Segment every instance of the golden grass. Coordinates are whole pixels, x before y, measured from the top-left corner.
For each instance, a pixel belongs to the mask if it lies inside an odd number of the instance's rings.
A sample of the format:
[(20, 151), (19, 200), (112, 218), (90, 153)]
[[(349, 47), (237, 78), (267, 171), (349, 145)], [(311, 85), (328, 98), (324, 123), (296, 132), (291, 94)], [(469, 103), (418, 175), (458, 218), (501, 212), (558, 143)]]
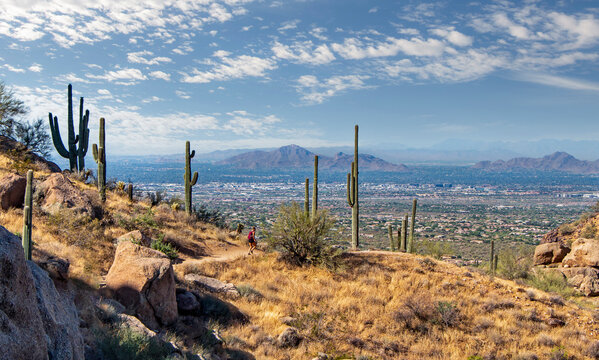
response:
[[(569, 354), (581, 358), (591, 340), (598, 340), (592, 315), (569, 302), (562, 306), (543, 301), (549, 296), (538, 290), (535, 301), (529, 299), (525, 289), (512, 282), (496, 279), (447, 264), (405, 254), (388, 255), (363, 253), (348, 255), (346, 269), (335, 273), (319, 268), (301, 268), (288, 266), (276, 260), (276, 255), (243, 258), (229, 263), (205, 263), (194, 267), (195, 271), (239, 285), (244, 284), (252, 287), (264, 296), (261, 301), (243, 298), (232, 302), (250, 317), (250, 324), (226, 329), (224, 333), (226, 337), (243, 340), (234, 343), (247, 345), (241, 349), (250, 352), (260, 359), (309, 359), (321, 351), (334, 356), (367, 356), (373, 359), (466, 359), (471, 355), (487, 356), (494, 353), (498, 358), (514, 358), (520, 354), (536, 354), (541, 359), (546, 358), (558, 346), (563, 346)], [(272, 342), (287, 326), (279, 319), (290, 315), (305, 339), (297, 349), (278, 349)], [(436, 311), (439, 301), (453, 304), (459, 313), (452, 327), (440, 325)], [(423, 307), (421, 312), (433, 314), (429, 319), (423, 320), (406, 310), (406, 303)], [(547, 324), (550, 317), (562, 319), (567, 323), (562, 327), (552, 327)], [(541, 335), (555, 340), (553, 345), (538, 340)]]

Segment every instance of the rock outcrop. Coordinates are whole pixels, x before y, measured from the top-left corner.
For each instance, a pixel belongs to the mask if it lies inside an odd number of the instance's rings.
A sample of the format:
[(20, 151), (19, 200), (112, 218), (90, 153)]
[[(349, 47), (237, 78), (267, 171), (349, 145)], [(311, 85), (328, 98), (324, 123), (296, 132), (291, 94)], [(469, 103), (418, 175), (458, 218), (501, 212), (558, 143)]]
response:
[(563, 259), (562, 263), (564, 266), (575, 267), (585, 267), (589, 266), (594, 267), (599, 267), (599, 239), (588, 239), (580, 238), (572, 243), (572, 251)]
[(139, 230), (135, 230), (121, 236), (117, 239), (117, 243), (119, 243), (123, 241), (127, 241), (135, 243), (143, 246), (150, 247), (152, 240), (152, 239), (146, 236)]
[(32, 274), (26, 262), (20, 240), (3, 227), (0, 226), (0, 352), (0, 360), (15, 360), (46, 359), (48, 352), (46, 338), (42, 321), (37, 305), (36, 292)]
[(0, 134), (0, 153), (5, 154), (14, 161), (15, 160), (27, 161), (32, 167), (34, 171), (51, 172), (53, 173), (61, 171), (59, 166), (52, 162), (48, 161), (34, 153), (30, 152), (23, 144), (9, 137)]
[(0, 226), (0, 359), (20, 360), (45, 359), (67, 360), (84, 359), (83, 339), (79, 327), (80, 320), (71, 296), (65, 292), (59, 292), (46, 272), (31, 261), (26, 261), (20, 239)]
[(77, 310), (71, 296), (66, 291), (58, 292), (53, 282), (48, 273), (32, 262), (28, 262), (28, 264), (34, 279), (36, 292), (37, 304), (43, 325), (43, 329), (46, 335), (46, 340), (49, 359), (54, 359), (58, 360), (67, 359), (84, 359), (84, 349), (83, 338), (79, 329), (79, 319)]
[(558, 263), (562, 261), (571, 250), (568, 246), (561, 242), (548, 242), (540, 245), (536, 247), (534, 254), (534, 265), (545, 265)]
[(57, 173), (50, 176), (36, 187), (34, 199), (43, 210), (49, 213), (53, 214), (62, 209), (69, 209), (77, 214), (84, 214), (96, 219), (101, 214), (101, 209), (95, 207), (90, 197), (85, 192), (78, 188), (62, 173)]
[(118, 244), (114, 261), (106, 278), (106, 287), (112, 296), (130, 310), (147, 326), (151, 329), (156, 329), (162, 325), (169, 325), (175, 322), (177, 318), (177, 312), (176, 291), (173, 268), (168, 257), (158, 251), (135, 244), (129, 241), (123, 241)]
[(236, 298), (240, 296), (240, 294), (234, 284), (223, 282), (217, 279), (197, 274), (192, 273), (185, 275), (185, 280), (186, 282), (213, 293), (218, 293), (222, 294)]
[(23, 205), (26, 185), (26, 178), (17, 174), (10, 174), (0, 179), (0, 208), (3, 210), (7, 210), (12, 207), (22, 207)]
[(573, 267), (563, 268), (563, 267), (558, 269), (568, 280), (568, 284), (575, 287), (585, 296), (595, 296), (599, 295), (599, 269), (591, 267)]

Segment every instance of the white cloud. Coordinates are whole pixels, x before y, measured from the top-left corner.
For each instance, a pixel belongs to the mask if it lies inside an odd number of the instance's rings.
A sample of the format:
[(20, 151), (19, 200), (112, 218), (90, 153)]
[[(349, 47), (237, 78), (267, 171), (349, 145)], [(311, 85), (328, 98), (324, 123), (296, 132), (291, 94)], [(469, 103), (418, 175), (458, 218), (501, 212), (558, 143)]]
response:
[(152, 97), (145, 99), (142, 100), (142, 103), (147, 103), (156, 102), (165, 100), (157, 96), (152, 96)]
[(192, 52), (193, 50), (193, 48), (188, 44), (184, 44), (172, 50), (173, 53), (180, 55), (185, 55)]
[(101, 89), (97, 90), (97, 93), (101, 95), (111, 95), (111, 92), (109, 90), (105, 89)]
[(14, 67), (9, 64), (5, 64), (4, 67), (10, 71), (13, 72), (20, 73), (24, 73), (25, 71), (25, 69)]
[(29, 71), (36, 72), (41, 72), (43, 69), (42, 65), (35, 63), (28, 68)]
[(368, 13), (374, 13), (378, 12), (378, 7), (374, 7), (374, 8), (369, 9)]
[(290, 46), (281, 44), (282, 43), (277, 42), (272, 46), (272, 50), (276, 57), (298, 63), (304, 64), (319, 65), (328, 63), (336, 59), (335, 57), (326, 44), (323, 44), (315, 47), (311, 41), (305, 41), (303, 42), (296, 42)]
[(148, 65), (157, 65), (161, 63), (169, 63), (173, 60), (167, 57), (158, 56), (160, 57), (155, 57), (148, 59), (147, 56), (152, 56), (153, 54), (151, 51), (146, 50), (138, 52), (132, 52), (127, 54), (127, 58), (129, 62), (134, 63), (138, 63)]
[(222, 81), (250, 77), (265, 77), (268, 70), (272, 70), (276, 68), (276, 64), (274, 60), (245, 55), (234, 58), (230, 58), (225, 56), (219, 57), (220, 62), (216, 62), (210, 59), (206, 60), (206, 64), (212, 67), (209, 71), (201, 71), (194, 68), (191, 74), (184, 74), (182, 81), (188, 83), (208, 83), (212, 81)]
[(145, 80), (148, 78), (138, 69), (130, 68), (126, 68), (113, 71), (106, 71), (103, 75), (99, 75), (87, 74), (85, 76), (92, 79), (97, 79), (104, 80), (112, 82), (114, 81), (118, 84), (125, 85), (130, 85), (135, 83), (140, 80)]
[(446, 46), (442, 41), (435, 39), (427, 39), (426, 41), (419, 38), (413, 38), (409, 40), (388, 37), (383, 41), (370, 41), (365, 43), (361, 40), (357, 38), (346, 38), (342, 44), (334, 43), (331, 45), (332, 49), (345, 59), (358, 59), (382, 57), (394, 56), (401, 52), (406, 55), (415, 56), (440, 56), (446, 50)]
[(177, 96), (183, 99), (189, 99), (192, 97), (187, 93), (183, 91), (177, 90), (176, 89), (175, 93)]
[(334, 76), (322, 81), (318, 80), (317, 76), (309, 75), (304, 75), (297, 79), (296, 89), (301, 95), (301, 99), (307, 103), (312, 104), (319, 104), (323, 102), (327, 99), (340, 93), (349, 90), (355, 90), (369, 88), (372, 86), (366, 85), (364, 81), (369, 79), (369, 76), (356, 75)]
[(300, 23), (300, 20), (299, 19), (295, 19), (295, 20), (288, 21), (281, 24), (281, 25), (278, 29), (279, 32), (283, 32), (287, 30), (296, 29), (298, 24)]
[(322, 27), (314, 27), (309, 33), (314, 37), (322, 41), (324, 41), (328, 40), (328, 37), (325, 35), (323, 34), (327, 32), (327, 29)]
[(170, 81), (171, 77), (171, 75), (162, 71), (153, 71), (148, 74), (148, 75), (153, 78), (156, 79), (161, 79), (166, 81)]
[(521, 74), (517, 79), (525, 81), (530, 82), (556, 87), (574, 90), (579, 90), (588, 91), (599, 92), (599, 83), (565, 77), (558, 76), (546, 74), (534, 73), (528, 73), (526, 74)]
[(258, 117), (245, 111), (233, 111), (226, 114), (232, 118), (227, 121), (223, 127), (224, 130), (231, 131), (237, 135), (263, 135), (270, 131), (273, 125), (282, 121), (280, 119), (273, 115), (262, 117)]
[(444, 38), (454, 45), (462, 47), (469, 46), (471, 45), (473, 41), (472, 37), (466, 35), (453, 29), (452, 27), (447, 29), (434, 29), (430, 31), (436, 35)]

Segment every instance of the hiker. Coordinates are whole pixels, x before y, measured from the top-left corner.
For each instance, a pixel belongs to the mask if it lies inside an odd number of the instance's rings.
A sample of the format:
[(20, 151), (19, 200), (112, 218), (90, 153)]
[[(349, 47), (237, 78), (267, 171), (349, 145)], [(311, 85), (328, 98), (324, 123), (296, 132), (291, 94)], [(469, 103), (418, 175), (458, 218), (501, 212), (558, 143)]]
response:
[(248, 254), (249, 255), (253, 254), (254, 249), (256, 249), (256, 240), (255, 236), (256, 228), (255, 225), (249, 233), (248, 236), (249, 251)]

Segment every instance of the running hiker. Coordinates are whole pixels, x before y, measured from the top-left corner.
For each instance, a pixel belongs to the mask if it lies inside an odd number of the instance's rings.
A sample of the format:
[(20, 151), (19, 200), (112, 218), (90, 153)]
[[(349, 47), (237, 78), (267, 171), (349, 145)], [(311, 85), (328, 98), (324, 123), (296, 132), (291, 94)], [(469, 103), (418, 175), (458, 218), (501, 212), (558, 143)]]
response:
[(249, 250), (248, 255), (251, 255), (256, 248), (256, 240), (255, 236), (256, 228), (255, 225), (250, 232), (249, 231), (248, 238)]

